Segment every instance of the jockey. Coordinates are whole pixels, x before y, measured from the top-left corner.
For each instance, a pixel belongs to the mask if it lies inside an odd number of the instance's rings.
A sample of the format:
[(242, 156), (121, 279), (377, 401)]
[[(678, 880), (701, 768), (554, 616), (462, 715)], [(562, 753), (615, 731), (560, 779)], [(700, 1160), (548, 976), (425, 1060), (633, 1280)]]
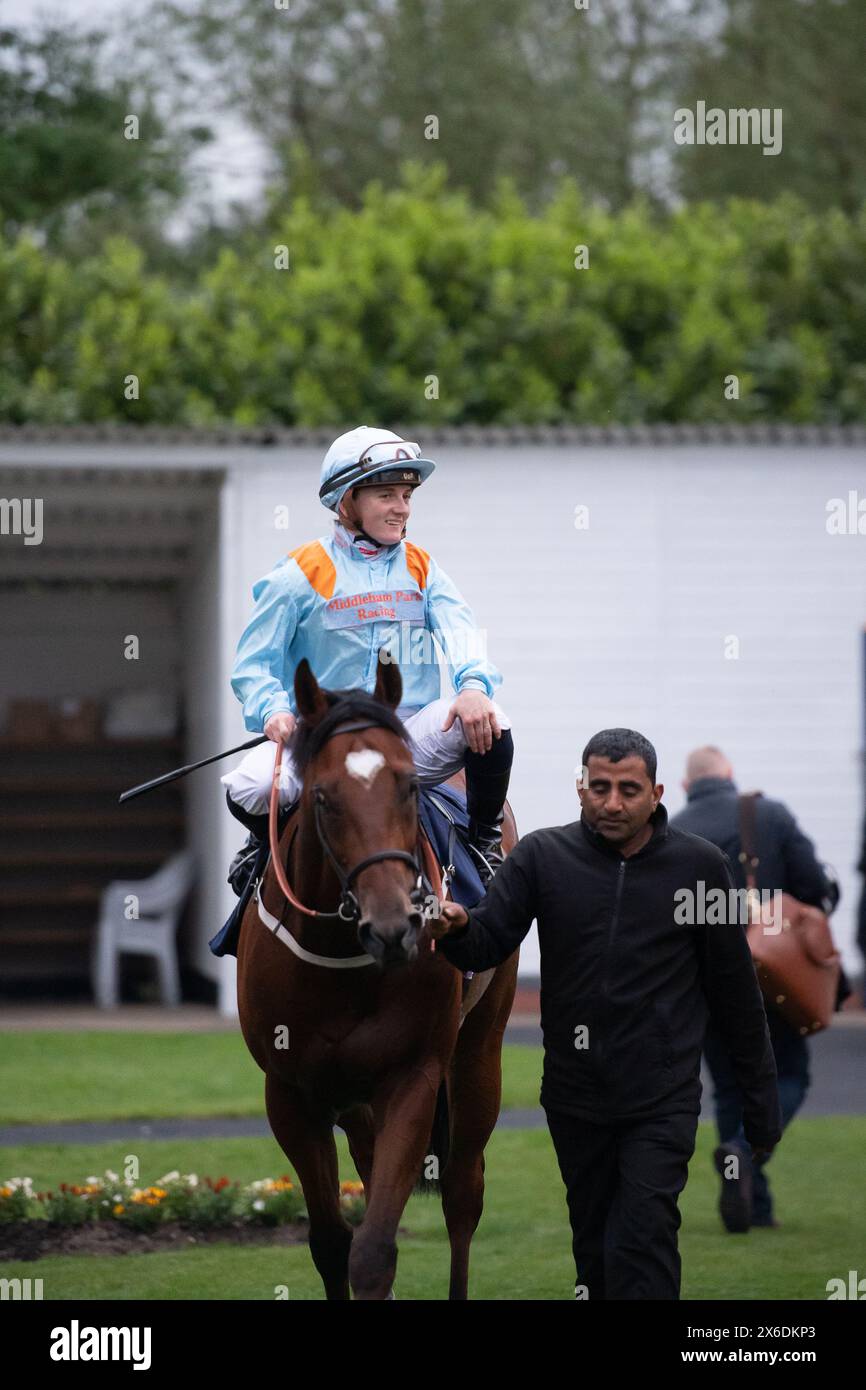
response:
[[(501, 828), (513, 754), (509, 719), (491, 697), (503, 678), (495, 666), (478, 654), (480, 638), (471, 609), (429, 553), (404, 538), (414, 492), (434, 470), (435, 463), (422, 457), (420, 447), (387, 430), (362, 426), (341, 435), (329, 448), (322, 466), (319, 498), (335, 516), (332, 533), (295, 549), (254, 585), (255, 610), (239, 641), (231, 684), (242, 705), (247, 730), (265, 733), (270, 741), (254, 748), (223, 778), (229, 808), (253, 833), (231, 868), (252, 858), (249, 848), (267, 837), (268, 808), (274, 767), (273, 741), (287, 743), (296, 725), (293, 671), (305, 656), (318, 682), (327, 689), (375, 688), (380, 647), (400, 666), (404, 699), (396, 712), (405, 725), (421, 783), (433, 786), (465, 767), (470, 840), (483, 882), (488, 883), (502, 861)], [(279, 792), (280, 807), (296, 802), (302, 789), (288, 748), (284, 747)], [(448, 663), (454, 696), (440, 699), (440, 676), (433, 635)]]

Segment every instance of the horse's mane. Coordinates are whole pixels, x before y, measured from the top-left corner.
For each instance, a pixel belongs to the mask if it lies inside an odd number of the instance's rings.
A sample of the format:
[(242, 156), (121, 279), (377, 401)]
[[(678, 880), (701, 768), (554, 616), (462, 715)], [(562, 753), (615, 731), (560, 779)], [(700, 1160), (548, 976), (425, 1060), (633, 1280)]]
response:
[(310, 764), (337, 725), (352, 719), (367, 720), (391, 731), (408, 743), (409, 737), (405, 727), (394, 711), (372, 695), (362, 690), (321, 690), (330, 707), (325, 715), (312, 727), (300, 718), (288, 745), (298, 774), (301, 778)]

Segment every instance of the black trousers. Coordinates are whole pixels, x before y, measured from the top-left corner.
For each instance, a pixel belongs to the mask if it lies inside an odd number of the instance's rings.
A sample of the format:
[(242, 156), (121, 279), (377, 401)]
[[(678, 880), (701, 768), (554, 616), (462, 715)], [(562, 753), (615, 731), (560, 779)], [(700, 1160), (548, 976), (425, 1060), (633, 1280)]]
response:
[(593, 1300), (618, 1299), (679, 1299), (681, 1268), (677, 1239), (681, 1219), (677, 1200), (687, 1180), (688, 1164), (695, 1147), (698, 1115), (676, 1113), (635, 1122), (599, 1124), (547, 1109), (547, 1120), (566, 1190), (579, 1295)]

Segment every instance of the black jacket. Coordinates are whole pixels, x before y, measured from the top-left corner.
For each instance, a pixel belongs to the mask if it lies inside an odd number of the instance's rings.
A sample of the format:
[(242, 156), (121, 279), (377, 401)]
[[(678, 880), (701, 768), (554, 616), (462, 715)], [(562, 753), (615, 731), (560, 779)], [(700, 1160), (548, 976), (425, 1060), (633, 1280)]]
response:
[[(812, 841), (802, 832), (790, 811), (780, 802), (762, 796), (756, 801), (755, 820), (756, 853), (759, 859), (756, 878), (758, 888), (785, 892), (812, 906), (822, 907), (831, 887), (826, 874), (816, 855)], [(704, 838), (720, 848), (730, 861), (737, 887), (745, 887), (745, 873), (738, 857), (741, 849), (739, 823), (739, 791), (733, 780), (715, 777), (705, 777), (694, 780), (689, 789), (686, 807), (671, 819), (671, 825)]]
[(702, 839), (669, 827), (665, 807), (659, 806), (652, 817), (653, 833), (646, 845), (628, 860), (582, 819), (564, 826), (534, 831), (520, 840), (496, 874), (483, 901), (469, 913), (469, 926), (437, 943), (447, 959), (460, 968), (482, 970), (506, 960), (537, 918), (541, 952), (541, 1017), (545, 1048), (541, 1105), (601, 1123), (683, 1111), (700, 1112), (700, 1055), (709, 1009), (727, 1044), (743, 1095), (746, 1137), (755, 1145), (770, 1147), (780, 1138), (781, 1124), (775, 1067), (763, 1005), (744, 931), (739, 927), (678, 925), (674, 893), (704, 880), (707, 889), (733, 887), (729, 867), (720, 851)]

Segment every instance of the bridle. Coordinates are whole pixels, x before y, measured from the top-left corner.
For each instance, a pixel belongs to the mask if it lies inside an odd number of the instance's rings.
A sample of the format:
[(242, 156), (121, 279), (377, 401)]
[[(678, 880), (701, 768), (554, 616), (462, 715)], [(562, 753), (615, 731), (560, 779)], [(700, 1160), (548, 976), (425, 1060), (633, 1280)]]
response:
[[(315, 789), (312, 796), (316, 831), (320, 844), (332, 866), (341, 888), (340, 906), (334, 911), (328, 912), (309, 908), (300, 902), (292, 890), (279, 854), (278, 823), (278, 801), (283, 745), (278, 741), (269, 808), (269, 835), (271, 858), (277, 882), (286, 899), (296, 910), (309, 917), (320, 920), (337, 919), (347, 923), (359, 923), (361, 914), (360, 903), (351, 888), (360, 873), (373, 864), (388, 860), (405, 862), (415, 871), (416, 881), (409, 895), (414, 906), (423, 908), (425, 891), (429, 895), (434, 893), (431, 883), (415, 855), (399, 849), (384, 849), (366, 857), (347, 872), (343, 869), (330, 846), (322, 820), (323, 794)], [(371, 728), (388, 727), (373, 720), (338, 723), (329, 733), (326, 741), (339, 734), (356, 732)], [(286, 857), (288, 862), (298, 829), (297, 824), (293, 830)]]

